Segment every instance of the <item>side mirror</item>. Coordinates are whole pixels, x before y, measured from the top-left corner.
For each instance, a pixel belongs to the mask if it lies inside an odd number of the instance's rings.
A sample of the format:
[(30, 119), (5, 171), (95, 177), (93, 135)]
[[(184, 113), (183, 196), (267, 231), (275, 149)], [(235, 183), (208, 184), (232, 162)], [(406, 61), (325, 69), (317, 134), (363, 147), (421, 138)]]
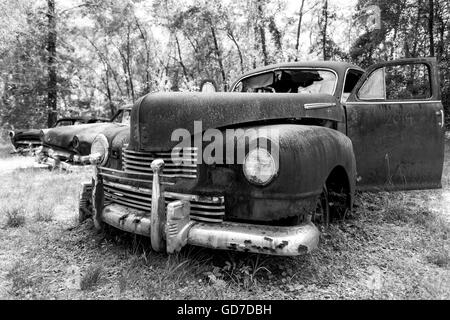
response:
[(210, 93), (213, 92), (217, 92), (217, 86), (214, 80), (210, 79), (206, 79), (202, 81), (200, 85), (200, 92)]

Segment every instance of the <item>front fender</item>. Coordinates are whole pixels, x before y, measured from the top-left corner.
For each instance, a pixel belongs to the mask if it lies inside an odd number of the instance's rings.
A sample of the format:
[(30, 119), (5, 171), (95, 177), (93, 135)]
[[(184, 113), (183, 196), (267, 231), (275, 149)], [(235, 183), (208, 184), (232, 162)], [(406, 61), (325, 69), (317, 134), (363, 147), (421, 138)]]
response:
[[(343, 134), (335, 130), (323, 127), (293, 124), (264, 126), (254, 128), (266, 132), (277, 132), (279, 152), (279, 170), (278, 174), (271, 183), (263, 187), (254, 185), (248, 182), (242, 171), (242, 165), (203, 165), (200, 171), (199, 183), (196, 188), (198, 192), (215, 192), (225, 194), (226, 214), (227, 218), (249, 221), (273, 221), (295, 216), (303, 216), (310, 213), (315, 208), (317, 196), (321, 194), (322, 188), (333, 170), (339, 168), (344, 171), (348, 181), (350, 196), (353, 194), (356, 168), (351, 140)], [(238, 140), (226, 140), (225, 144), (240, 142)], [(249, 140), (259, 138), (253, 135)]]

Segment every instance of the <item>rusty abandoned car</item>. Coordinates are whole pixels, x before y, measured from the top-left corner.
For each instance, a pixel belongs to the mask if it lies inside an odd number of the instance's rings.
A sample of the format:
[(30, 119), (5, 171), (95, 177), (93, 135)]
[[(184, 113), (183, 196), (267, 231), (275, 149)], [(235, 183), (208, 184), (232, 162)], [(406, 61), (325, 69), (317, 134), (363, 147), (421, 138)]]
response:
[(63, 169), (68, 169), (75, 165), (90, 164), (89, 157), (91, 146), (95, 138), (99, 133), (103, 133), (107, 135), (114, 135), (121, 131), (128, 131), (130, 113), (132, 105), (127, 105), (120, 108), (113, 117), (106, 122), (102, 123), (91, 123), (74, 126), (58, 127), (47, 130), (41, 130), (40, 137), (43, 146), (37, 150), (36, 155), (37, 162), (48, 165), (50, 167), (59, 167)]
[[(388, 190), (441, 188), (444, 150), (443, 107), (440, 100), (438, 69), (434, 58), (398, 60), (374, 65), (366, 71), (354, 65), (342, 62), (298, 62), (267, 66), (243, 75), (232, 86), (229, 93), (151, 93), (137, 100), (131, 112), (130, 139), (109, 140), (100, 134), (92, 146), (91, 157), (97, 160), (96, 172), (92, 182), (84, 183), (80, 198), (80, 220), (92, 213), (95, 226), (100, 230), (106, 224), (122, 230), (149, 237), (153, 250), (174, 253), (187, 244), (211, 248), (287, 256), (304, 254), (317, 247), (322, 226), (339, 216), (344, 216), (352, 208), (355, 190)], [(240, 142), (247, 147), (244, 161), (240, 164), (209, 160), (202, 152), (209, 139), (197, 140), (196, 122), (202, 125), (200, 135), (208, 129), (224, 132), (228, 130), (247, 129), (251, 134), (223, 138), (224, 148), (236, 149)], [(271, 141), (278, 149), (278, 164), (271, 153), (258, 143), (250, 149), (254, 140), (271, 138), (259, 136), (262, 128), (278, 132), (278, 141)], [(181, 161), (172, 158), (180, 140), (173, 139), (173, 132), (180, 128), (191, 135), (195, 143), (182, 149)]]
[[(9, 136), (14, 149), (13, 153), (26, 154), (30, 153), (33, 154), (42, 144), (40, 139), (41, 131), (40, 129), (23, 129), (21, 130), (12, 130), (9, 132)], [(52, 127), (53, 128), (64, 126), (69, 126), (87, 123), (91, 123), (106, 122), (110, 120), (106, 118), (71, 117), (59, 118)], [(45, 131), (49, 129), (43, 129)]]

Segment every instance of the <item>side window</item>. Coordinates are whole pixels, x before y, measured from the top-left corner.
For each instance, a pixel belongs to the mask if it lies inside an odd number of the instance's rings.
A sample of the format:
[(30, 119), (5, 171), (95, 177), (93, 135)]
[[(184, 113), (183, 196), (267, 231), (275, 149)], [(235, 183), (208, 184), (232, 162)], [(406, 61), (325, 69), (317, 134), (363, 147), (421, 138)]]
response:
[(425, 64), (418, 63), (414, 64), (402, 64), (383, 67), (376, 70), (370, 75), (358, 92), (359, 99), (365, 100), (380, 99), (388, 101), (407, 100), (418, 100), (430, 98), (432, 94), (431, 89), (431, 81), (429, 67)]
[(345, 80), (341, 100), (342, 102), (346, 102), (352, 91), (355, 86), (363, 74), (364, 73), (358, 70), (353, 70), (351, 69), (347, 72)]
[(64, 126), (72, 125), (72, 121), (68, 120), (62, 120), (58, 122), (57, 122), (55, 126), (55, 127)]
[(359, 90), (358, 95), (359, 98), (364, 100), (375, 99), (385, 99), (385, 91), (384, 72), (384, 68), (381, 68), (374, 71), (368, 78), (363, 85)]
[(386, 100), (406, 100), (427, 99), (431, 97), (431, 87), (430, 74), (428, 66), (424, 64), (407, 64), (403, 65), (385, 66), (386, 88)]

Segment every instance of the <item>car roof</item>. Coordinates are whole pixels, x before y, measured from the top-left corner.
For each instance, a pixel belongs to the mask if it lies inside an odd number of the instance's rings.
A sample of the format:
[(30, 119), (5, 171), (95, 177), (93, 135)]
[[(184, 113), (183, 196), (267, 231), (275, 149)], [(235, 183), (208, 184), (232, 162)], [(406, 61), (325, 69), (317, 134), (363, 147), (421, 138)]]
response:
[(57, 122), (64, 121), (93, 121), (97, 120), (108, 121), (109, 119), (110, 118), (100, 117), (65, 117), (57, 119)]
[(65, 117), (57, 119), (57, 122), (62, 121), (72, 121), (85, 120), (88, 118), (76, 117)]
[(342, 61), (301, 61), (297, 62), (288, 62), (273, 64), (257, 68), (250, 71), (244, 74), (237, 79), (233, 84), (231, 88), (233, 88), (237, 81), (252, 75), (255, 74), (278, 69), (301, 68), (328, 68), (336, 71), (339, 75), (343, 75), (348, 68), (364, 71), (361, 67), (351, 63)]

